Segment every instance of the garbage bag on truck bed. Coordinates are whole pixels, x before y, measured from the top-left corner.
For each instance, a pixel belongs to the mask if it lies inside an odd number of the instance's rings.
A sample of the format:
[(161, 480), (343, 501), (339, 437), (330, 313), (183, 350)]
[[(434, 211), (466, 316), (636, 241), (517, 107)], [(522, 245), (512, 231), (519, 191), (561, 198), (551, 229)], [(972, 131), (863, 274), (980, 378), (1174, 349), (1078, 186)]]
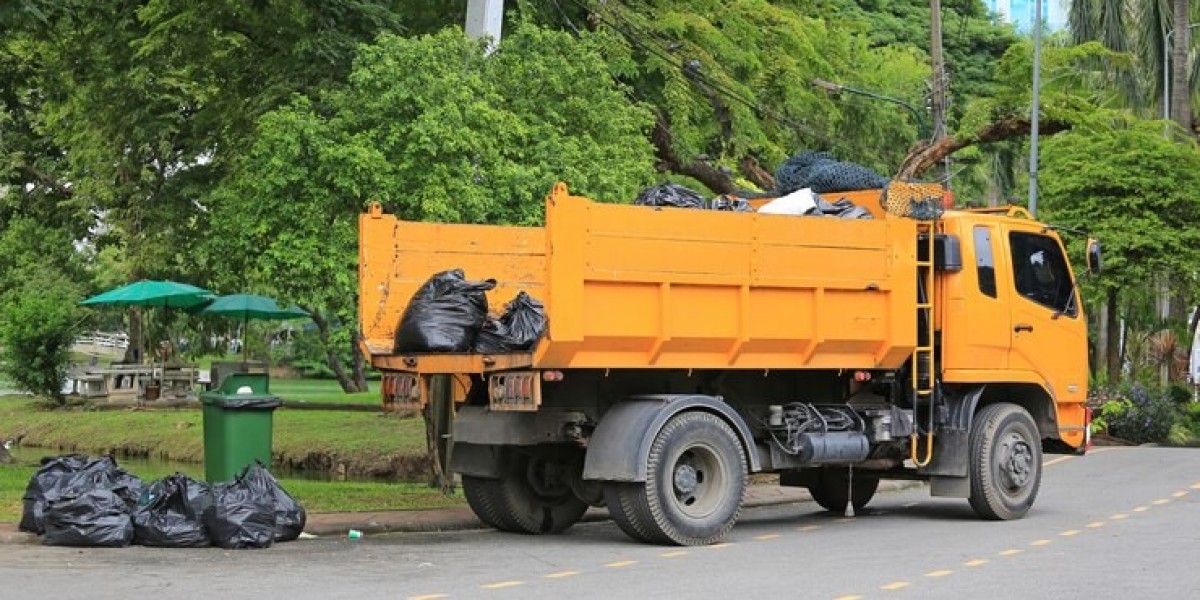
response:
[(112, 490), (97, 488), (74, 495), (62, 496), (48, 502), (45, 514), (45, 531), (43, 537), (43, 544), (55, 546), (119, 547), (127, 546), (132, 542), (134, 534), (130, 513), (131, 509), (126, 500)]
[(278, 542), (295, 540), (300, 536), (306, 523), (306, 512), (299, 502), (284, 489), (260, 461), (256, 461), (255, 464), (249, 465), (244, 472), (243, 477), (247, 482), (261, 494), (267, 497), (273, 505), (275, 524), (274, 541)]
[(211, 490), (207, 483), (196, 481), (181, 473), (176, 474), (154, 482), (148, 486), (132, 516), (135, 542), (146, 546), (169, 547), (205, 547), (211, 545), (211, 539), (203, 517), (208, 506), (212, 503)]
[(273, 544), (275, 533), (275, 507), (272, 497), (239, 476), (233, 482), (219, 483), (212, 486), (212, 503), (205, 512), (204, 520), (214, 545), (229, 549), (246, 548), (267, 548)]
[(103, 489), (113, 491), (132, 509), (141, 493), (143, 485), (141, 480), (120, 468), (112, 457), (92, 457), (84, 455), (74, 454), (42, 459), (40, 467), (31, 478), (23, 497), (24, 507), (19, 527), (23, 531), (41, 534), (45, 531), (44, 516), (48, 502), (70, 495), (77, 496), (95, 489)]
[(543, 304), (522, 290), (506, 307), (504, 314), (498, 318), (489, 318), (479, 333), (475, 345), (475, 352), (488, 354), (523, 351), (531, 349), (546, 329), (547, 320)]
[(644, 189), (636, 198), (634, 204), (646, 206), (661, 207), (693, 208), (700, 209), (707, 208), (706, 200), (697, 192), (679, 184), (664, 183)]
[(467, 352), (473, 348), (478, 332), (486, 320), (488, 310), (485, 292), (494, 288), (496, 284), (495, 279), (475, 282), (466, 280), (464, 273), (460, 268), (435, 274), (418, 289), (409, 303), (401, 319), (396, 336), (395, 352)]

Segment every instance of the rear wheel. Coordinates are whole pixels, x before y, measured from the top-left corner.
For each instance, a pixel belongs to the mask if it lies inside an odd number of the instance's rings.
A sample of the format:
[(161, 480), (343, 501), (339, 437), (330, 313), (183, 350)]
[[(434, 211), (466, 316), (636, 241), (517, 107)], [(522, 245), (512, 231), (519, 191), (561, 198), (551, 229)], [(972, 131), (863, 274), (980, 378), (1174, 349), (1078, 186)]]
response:
[(637, 540), (652, 543), (687, 545), (704, 545), (716, 542), (731, 530), (740, 511), (747, 478), (746, 458), (739, 439), (730, 426), (717, 416), (702, 412), (686, 412), (670, 419), (654, 439), (647, 461), (646, 482), (614, 483), (605, 486), (605, 499), (614, 520), (625, 533)]
[(559, 533), (578, 522), (589, 506), (576, 497), (571, 488), (571, 476), (569, 472), (577, 463), (555, 461), (524, 453), (514, 453), (506, 463), (498, 479), (463, 477), (464, 493), (472, 509), (482, 522), (504, 531), (531, 534)]
[(970, 455), (969, 463), (971, 486), (969, 501), (972, 507), (980, 517), (993, 520), (1009, 520), (1023, 517), (1032, 506), (1040, 486), (1042, 459), (1040, 439), (1036, 425), (1025, 408), (1009, 403), (996, 403), (984, 407), (976, 414), (969, 437)]
[(816, 483), (808, 488), (815, 502), (826, 510), (834, 512), (843, 512), (849, 500), (856, 511), (865, 507), (876, 493), (879, 483), (879, 478), (866, 472), (855, 471), (851, 477), (850, 469), (839, 467), (823, 467), (816, 477)]

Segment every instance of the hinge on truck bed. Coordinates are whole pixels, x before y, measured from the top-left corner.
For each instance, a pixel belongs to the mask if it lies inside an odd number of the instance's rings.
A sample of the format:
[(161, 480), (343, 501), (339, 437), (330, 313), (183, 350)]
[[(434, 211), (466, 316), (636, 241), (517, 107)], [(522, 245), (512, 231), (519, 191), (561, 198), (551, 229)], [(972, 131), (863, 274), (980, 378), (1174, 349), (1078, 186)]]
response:
[(910, 459), (919, 467), (927, 466), (933, 459), (933, 440), (937, 399), (934, 321), (934, 300), (936, 296), (934, 285), (935, 269), (935, 250), (936, 220), (918, 224), (918, 231), (924, 234), (918, 239), (926, 246), (924, 253), (918, 252), (917, 267), (918, 286), (917, 309), (917, 345), (912, 356), (913, 414), (914, 425), (919, 423), (919, 411), (923, 402), (928, 416), (925, 434), (925, 446), (923, 456), (920, 450), (920, 427), (914, 427), (910, 440)]

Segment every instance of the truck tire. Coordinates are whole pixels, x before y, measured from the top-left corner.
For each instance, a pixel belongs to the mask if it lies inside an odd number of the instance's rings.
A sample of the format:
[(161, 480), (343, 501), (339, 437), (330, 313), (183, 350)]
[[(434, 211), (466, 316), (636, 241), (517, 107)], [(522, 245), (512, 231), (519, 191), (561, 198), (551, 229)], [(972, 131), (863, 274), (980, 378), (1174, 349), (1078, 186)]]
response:
[(1008, 520), (1022, 518), (1032, 506), (1039, 490), (1042, 471), (1042, 456), (1040, 438), (1036, 425), (1025, 408), (1009, 403), (998, 403), (984, 406), (975, 416), (969, 436), (970, 505), (980, 517), (992, 520)]
[(876, 493), (880, 479), (866, 471), (854, 471), (852, 492), (848, 481), (850, 469), (843, 467), (823, 467), (817, 476), (817, 483), (808, 488), (813, 500), (824, 509), (833, 512), (841, 513), (845, 511), (849, 494), (853, 499), (853, 508), (857, 511), (865, 507)]
[(613, 519), (625, 533), (636, 540), (650, 543), (684, 545), (705, 545), (717, 542), (732, 529), (740, 512), (747, 479), (747, 464), (744, 451), (735, 431), (722, 419), (708, 412), (690, 411), (672, 417), (656, 435), (648, 455), (646, 482), (608, 484), (605, 488), (605, 499)]
[(516, 525), (502, 513), (498, 504), (501, 492), (499, 480), (463, 475), (462, 480), (464, 495), (470, 507), (476, 516), (485, 524), (493, 528), (503, 531), (516, 531)]
[(567, 475), (562, 471), (565, 465), (522, 453), (512, 455), (498, 479), (463, 477), (464, 493), (472, 510), (481, 521), (499, 530), (516, 533), (531, 534), (559, 533), (578, 522), (589, 506), (574, 496)]

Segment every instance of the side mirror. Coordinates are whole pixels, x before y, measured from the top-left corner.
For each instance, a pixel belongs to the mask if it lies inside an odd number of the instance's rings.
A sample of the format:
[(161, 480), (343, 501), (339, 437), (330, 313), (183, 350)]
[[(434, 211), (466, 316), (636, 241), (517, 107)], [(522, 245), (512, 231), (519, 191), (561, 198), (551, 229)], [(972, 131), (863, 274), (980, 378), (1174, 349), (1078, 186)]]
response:
[(1102, 269), (1102, 253), (1101, 242), (1093, 238), (1088, 238), (1086, 256), (1087, 268), (1090, 273), (1094, 275), (1100, 274)]

